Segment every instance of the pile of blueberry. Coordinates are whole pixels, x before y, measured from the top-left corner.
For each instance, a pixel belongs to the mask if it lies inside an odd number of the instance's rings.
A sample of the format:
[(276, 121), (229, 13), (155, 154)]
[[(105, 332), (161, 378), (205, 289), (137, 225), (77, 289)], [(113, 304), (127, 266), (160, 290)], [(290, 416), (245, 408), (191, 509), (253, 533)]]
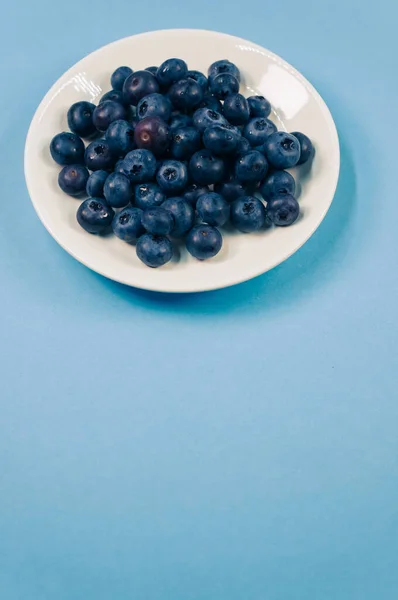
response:
[[(314, 149), (308, 137), (298, 132), (291, 134), (279, 130), (269, 118), (271, 111), (270, 103), (262, 96), (245, 97), (239, 93), (240, 70), (228, 60), (219, 60), (208, 68), (208, 77), (197, 71), (190, 71), (183, 59), (167, 59), (161, 66), (133, 72), (128, 66), (119, 67), (111, 76), (112, 90), (104, 95), (97, 106), (86, 101), (77, 102), (68, 110), (68, 123), (71, 131), (57, 134), (51, 142), (50, 149), (53, 159), (63, 167), (58, 178), (60, 188), (67, 194), (78, 197), (88, 195), (77, 210), (77, 221), (87, 232), (95, 234), (106, 232), (111, 227), (115, 235), (136, 247), (137, 256), (149, 267), (158, 267), (170, 261), (173, 255), (173, 246), (170, 238), (184, 238), (189, 253), (201, 261), (215, 256), (222, 248), (222, 236), (218, 228), (230, 223), (239, 231), (249, 233), (274, 225), (285, 226), (293, 224), (299, 214), (299, 206), (295, 196), (295, 179), (285, 170), (313, 159)], [(89, 142), (86, 148), (82, 138)], [(258, 191), (263, 199), (255, 196)]]

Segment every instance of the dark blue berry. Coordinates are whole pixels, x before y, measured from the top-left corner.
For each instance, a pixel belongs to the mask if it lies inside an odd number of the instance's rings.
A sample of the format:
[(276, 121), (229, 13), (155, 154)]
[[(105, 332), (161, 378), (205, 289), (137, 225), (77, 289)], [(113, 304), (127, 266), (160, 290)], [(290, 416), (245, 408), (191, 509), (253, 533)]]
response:
[(103, 190), (105, 182), (109, 174), (109, 172), (102, 170), (97, 170), (92, 173), (89, 177), (86, 186), (86, 192), (89, 197), (93, 197), (104, 198), (104, 192)]
[(167, 237), (163, 236), (153, 235), (148, 233), (143, 235), (138, 239), (136, 247), (136, 252), (139, 259), (145, 264), (150, 267), (155, 268), (162, 266), (171, 260), (173, 253), (173, 249), (172, 244)]
[(142, 98), (137, 105), (137, 115), (138, 119), (142, 119), (146, 117), (159, 117), (165, 121), (170, 119), (172, 107), (170, 99), (168, 97), (158, 93), (153, 93)]
[(215, 192), (208, 192), (208, 193), (201, 195), (198, 199), (196, 206), (197, 213), (200, 220), (210, 225), (217, 226), (223, 226), (228, 221), (230, 213), (230, 206), (226, 200), (219, 194)]
[(203, 145), (214, 154), (221, 155), (232, 154), (236, 152), (236, 149), (241, 137), (240, 133), (235, 131), (232, 126), (217, 125), (206, 128), (203, 134)]
[(196, 207), (197, 200), (201, 195), (209, 192), (210, 190), (208, 186), (202, 186), (195, 183), (190, 183), (185, 189), (183, 194), (183, 198), (189, 202), (193, 207)]
[(134, 127), (127, 120), (118, 120), (111, 123), (106, 132), (105, 137), (114, 155), (118, 157), (124, 157), (129, 152), (135, 148), (134, 135)]
[(138, 122), (135, 128), (134, 139), (137, 147), (140, 148), (150, 150), (156, 156), (162, 156), (169, 147), (171, 138), (169, 125), (159, 117), (146, 117)]
[(125, 101), (129, 104), (136, 106), (143, 97), (153, 93), (159, 93), (159, 84), (156, 77), (151, 72), (144, 70), (133, 72), (125, 81), (123, 87), (123, 96)]
[(231, 124), (236, 125), (242, 125), (246, 124), (249, 120), (250, 116), (250, 112), (248, 102), (243, 95), (238, 93), (239, 94), (232, 94), (226, 97), (224, 101), (223, 110), (223, 114)]
[(206, 76), (202, 73), (199, 71), (193, 70), (189, 70), (187, 73), (186, 77), (190, 79), (192, 79), (198, 83), (202, 89), (204, 93), (208, 90), (208, 80)]
[(157, 181), (162, 190), (168, 195), (177, 194), (183, 191), (186, 186), (188, 179), (188, 171), (185, 164), (176, 160), (165, 160), (160, 167), (156, 176)]
[(170, 125), (170, 130), (173, 131), (181, 127), (188, 127), (193, 125), (193, 122), (192, 117), (178, 112), (177, 113), (173, 113), (170, 122), (169, 127)]
[(174, 225), (171, 234), (175, 237), (181, 237), (193, 227), (195, 215), (193, 207), (183, 197), (172, 197), (163, 202), (162, 208), (170, 212), (174, 220)]
[(296, 199), (292, 196), (286, 193), (284, 196), (276, 197), (268, 201), (267, 206), (267, 216), (271, 222), (278, 226), (288, 226), (295, 222), (299, 215), (299, 205)]
[(168, 95), (174, 107), (180, 110), (186, 111), (190, 111), (199, 106), (203, 98), (204, 93), (200, 85), (193, 79), (186, 78), (188, 79), (182, 79), (172, 85), (168, 91)]
[(231, 205), (231, 221), (235, 228), (244, 233), (250, 233), (263, 228), (266, 222), (266, 211), (264, 205), (258, 198), (251, 196), (244, 196), (235, 200)]
[(106, 200), (109, 205), (115, 208), (122, 208), (129, 204), (132, 199), (132, 187), (129, 178), (125, 175), (117, 172), (110, 174), (105, 183), (104, 188), (104, 195)]
[(93, 122), (95, 126), (99, 131), (104, 132), (108, 129), (109, 125), (114, 121), (119, 120), (126, 120), (128, 115), (126, 107), (119, 103), (111, 100), (107, 100), (98, 105), (95, 109), (93, 115)]
[(252, 118), (257, 117), (267, 118), (271, 112), (271, 104), (267, 99), (262, 96), (252, 96), (247, 99), (250, 111), (250, 115)]
[(61, 165), (82, 164), (84, 161), (84, 157), (85, 149), (83, 141), (76, 134), (68, 132), (64, 132), (56, 135), (52, 140), (50, 146), (50, 152), (54, 161)]
[(115, 157), (109, 144), (106, 139), (99, 139), (89, 144), (86, 149), (84, 158), (87, 168), (92, 171), (101, 170), (109, 170), (115, 165)]
[(99, 105), (100, 104), (108, 100), (117, 102), (127, 107), (129, 106), (129, 103), (125, 101), (125, 99), (122, 91), (115, 90), (111, 90), (103, 95), (99, 101)]
[(193, 154), (201, 148), (201, 137), (199, 131), (194, 127), (181, 127), (176, 129), (172, 132), (170, 149), (170, 153), (172, 157), (178, 160), (189, 160)]
[(85, 101), (81, 101), (73, 104), (68, 111), (67, 115), (68, 125), (71, 131), (83, 138), (87, 138), (95, 134), (97, 130), (93, 122), (93, 113), (96, 107), (92, 103)]
[(118, 91), (122, 91), (124, 83), (128, 76), (132, 74), (133, 70), (127, 66), (121, 66), (114, 71), (111, 77), (111, 85), (113, 89)]
[(210, 80), (210, 89), (211, 91), (217, 99), (222, 100), (226, 99), (229, 95), (233, 94), (237, 94), (239, 91), (239, 81), (231, 74), (226, 73), (218, 75)]
[(241, 137), (237, 145), (236, 152), (237, 156), (238, 155), (244, 154), (248, 152), (252, 149), (250, 144), (248, 140), (244, 137)]
[(300, 154), (300, 158), (297, 164), (298, 165), (304, 164), (313, 158), (315, 150), (313, 145), (309, 137), (304, 134), (300, 132), (295, 132), (291, 134), (298, 139), (300, 146), (301, 153)]
[(294, 196), (296, 187), (295, 181), (292, 175), (285, 171), (275, 171), (268, 176), (262, 184), (260, 188), (261, 193), (265, 200), (269, 200), (273, 198), (285, 195), (290, 195)]
[(142, 209), (131, 207), (127, 207), (113, 217), (112, 228), (115, 235), (122, 240), (128, 243), (135, 243), (138, 238), (145, 232), (141, 221), (143, 213)]
[(206, 128), (216, 125), (228, 125), (228, 123), (224, 116), (220, 113), (209, 108), (198, 108), (193, 115), (193, 122), (195, 126), (202, 134)]
[(208, 74), (209, 78), (213, 78), (221, 74), (229, 74), (233, 76), (240, 82), (241, 77), (239, 69), (233, 63), (226, 59), (222, 59), (215, 62), (211, 64), (208, 70)]
[(222, 237), (220, 232), (215, 227), (204, 224), (203, 225), (199, 225), (191, 229), (186, 238), (186, 248), (191, 255), (199, 260), (204, 260), (209, 259), (217, 255), (220, 251), (222, 247)]
[(142, 225), (147, 232), (156, 235), (167, 235), (171, 233), (174, 226), (174, 219), (170, 211), (168, 211), (160, 207), (155, 207), (144, 210), (142, 218)]
[(208, 108), (219, 113), (221, 113), (222, 109), (222, 105), (221, 102), (210, 93), (206, 93), (203, 98), (203, 99), (198, 108)]
[(147, 67), (145, 70), (150, 72), (151, 73), (156, 76), (157, 71), (158, 67), (156, 66), (149, 66), (151, 67)]
[(100, 198), (89, 198), (80, 205), (77, 211), (77, 220), (80, 226), (88, 232), (94, 234), (103, 233), (111, 224), (115, 213), (113, 210), (106, 202), (106, 201)]
[(247, 195), (247, 187), (239, 181), (232, 178), (227, 181), (224, 181), (214, 186), (214, 191), (223, 196), (227, 202), (231, 202), (235, 200), (240, 197)]
[(268, 163), (263, 154), (255, 150), (249, 152), (238, 157), (235, 164), (235, 176), (237, 180), (244, 183), (249, 182), (259, 182), (264, 178), (268, 170)]
[(250, 120), (244, 128), (243, 131), (243, 135), (249, 142), (254, 147), (262, 145), (267, 139), (270, 135), (277, 131), (275, 124), (267, 118), (257, 117)]
[(197, 183), (204, 185), (208, 185), (218, 183), (223, 179), (225, 172), (225, 165), (222, 159), (213, 155), (209, 150), (205, 149), (195, 153), (190, 160), (189, 165), (189, 169), (192, 179)]
[(143, 183), (135, 186), (134, 195), (135, 202), (136, 206), (141, 209), (145, 209), (153, 207), (160, 206), (165, 201), (166, 197), (164, 193), (159, 186), (155, 183)]
[(72, 196), (77, 196), (85, 192), (87, 183), (89, 176), (88, 170), (83, 165), (68, 165), (63, 167), (63, 168), (59, 174), (58, 179), (59, 187), (66, 193)]
[(164, 87), (168, 87), (177, 81), (185, 78), (188, 70), (187, 65), (183, 60), (176, 58), (172, 58), (163, 62), (159, 67), (156, 74), (158, 80), (160, 84)]
[(153, 180), (156, 172), (157, 162), (153, 153), (145, 149), (137, 149), (128, 153), (120, 166), (120, 171), (124, 174), (129, 177), (130, 181), (135, 184), (148, 182)]
[(274, 133), (267, 138), (264, 145), (265, 154), (271, 166), (277, 169), (286, 169), (295, 166), (298, 162), (300, 158), (300, 144), (297, 138), (285, 132), (280, 131)]

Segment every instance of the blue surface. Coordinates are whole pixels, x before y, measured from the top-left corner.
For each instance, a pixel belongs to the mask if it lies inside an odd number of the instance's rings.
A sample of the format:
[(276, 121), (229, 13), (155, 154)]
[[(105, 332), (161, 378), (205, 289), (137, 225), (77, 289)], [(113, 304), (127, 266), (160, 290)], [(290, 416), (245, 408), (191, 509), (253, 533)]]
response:
[[(252, 0), (249, 9), (233, 0), (224, 8), (213, 0), (132, 2), (23, 0), (4, 5), (0, 22), (1, 133), (0, 310), (1, 317), (0, 460), (0, 598), (6, 600), (397, 600), (398, 590), (398, 407), (397, 381), (398, 203), (396, 183), (398, 72), (397, 8), (391, 0), (311, 0), (275, 2)], [(277, 52), (297, 67), (315, 84), (330, 106), (341, 137), (343, 170), (334, 204), (318, 232), (293, 258), (263, 277), (232, 289), (202, 295), (169, 297), (130, 290), (91, 273), (60, 249), (37, 219), (24, 186), (23, 143), (34, 110), (53, 81), (82, 56), (108, 42), (130, 34), (166, 27), (213, 28), (248, 38)]]

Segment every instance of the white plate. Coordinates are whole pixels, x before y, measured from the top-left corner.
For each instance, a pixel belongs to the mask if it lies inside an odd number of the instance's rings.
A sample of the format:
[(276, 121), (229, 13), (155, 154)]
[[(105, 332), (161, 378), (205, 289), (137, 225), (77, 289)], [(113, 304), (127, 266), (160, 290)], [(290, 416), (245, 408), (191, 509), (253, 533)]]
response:
[[(308, 81), (290, 65), (271, 52), (246, 40), (211, 31), (191, 30), (167, 30), (146, 33), (123, 39), (99, 49), (76, 64), (59, 79), (43, 99), (32, 121), (27, 138), (25, 152), (25, 172), (28, 189), (34, 206), (43, 224), (58, 243), (76, 259), (98, 273), (125, 284), (149, 290), (168, 292), (193, 292), (221, 288), (247, 280), (267, 271), (285, 260), (303, 245), (319, 226), (332, 201), (337, 184), (340, 162), (338, 137), (333, 119), (324, 101)], [(57, 186), (58, 166), (50, 159), (49, 144), (54, 134), (67, 129), (66, 113), (71, 104), (82, 99), (96, 102), (102, 94), (110, 89), (109, 78), (114, 69), (124, 63), (136, 70), (159, 64), (167, 58), (176, 56), (185, 59), (190, 68), (207, 72), (207, 67), (216, 60), (226, 58), (237, 64), (242, 74), (241, 92), (247, 95), (262, 94), (272, 102), (274, 119), (280, 129), (303, 132), (310, 136), (316, 146), (316, 155), (310, 171), (305, 165), (294, 171), (302, 189), (300, 198), (301, 216), (293, 226), (286, 228), (276, 228), (257, 234), (225, 234), (223, 249), (217, 257), (205, 262), (196, 261), (181, 247), (175, 260), (160, 269), (149, 269), (136, 258), (135, 248), (112, 236), (102, 237), (88, 234), (77, 225), (75, 216), (79, 203), (62, 192)]]

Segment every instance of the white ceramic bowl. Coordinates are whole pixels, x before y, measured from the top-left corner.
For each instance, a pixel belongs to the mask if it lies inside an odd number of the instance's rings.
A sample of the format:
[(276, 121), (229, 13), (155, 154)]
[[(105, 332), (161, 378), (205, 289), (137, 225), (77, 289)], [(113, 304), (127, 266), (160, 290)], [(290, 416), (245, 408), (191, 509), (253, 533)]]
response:
[[(27, 138), (25, 153), (25, 172), (28, 189), (34, 206), (43, 224), (58, 243), (76, 259), (98, 273), (125, 284), (145, 289), (166, 292), (195, 292), (225, 287), (247, 280), (267, 271), (285, 260), (304, 244), (321, 223), (333, 199), (338, 179), (340, 161), (338, 137), (333, 119), (324, 101), (308, 81), (292, 67), (273, 53), (246, 40), (211, 31), (191, 30), (166, 30), (146, 33), (123, 39), (99, 49), (82, 60), (65, 73), (50, 90), (41, 103), (32, 121)], [(110, 89), (109, 78), (114, 69), (123, 64), (128, 64), (135, 70), (159, 64), (167, 58), (175, 56), (185, 59), (190, 68), (206, 72), (210, 63), (222, 58), (228, 58), (240, 68), (242, 75), (241, 92), (246, 96), (261, 94), (269, 99), (273, 107), (272, 118), (281, 130), (305, 132), (312, 139), (316, 148), (316, 155), (310, 170), (306, 165), (293, 170), (301, 188), (300, 202), (301, 212), (299, 220), (292, 226), (285, 228), (275, 228), (256, 234), (225, 234), (222, 251), (213, 259), (202, 263), (193, 259), (182, 246), (176, 250), (176, 259), (160, 269), (149, 269), (136, 258), (135, 248), (112, 236), (102, 237), (88, 234), (77, 225), (75, 215), (79, 204), (77, 200), (67, 196), (57, 186), (58, 166), (52, 161), (49, 151), (49, 144), (54, 134), (67, 129), (66, 113), (71, 104), (82, 99), (96, 102), (102, 94)]]

